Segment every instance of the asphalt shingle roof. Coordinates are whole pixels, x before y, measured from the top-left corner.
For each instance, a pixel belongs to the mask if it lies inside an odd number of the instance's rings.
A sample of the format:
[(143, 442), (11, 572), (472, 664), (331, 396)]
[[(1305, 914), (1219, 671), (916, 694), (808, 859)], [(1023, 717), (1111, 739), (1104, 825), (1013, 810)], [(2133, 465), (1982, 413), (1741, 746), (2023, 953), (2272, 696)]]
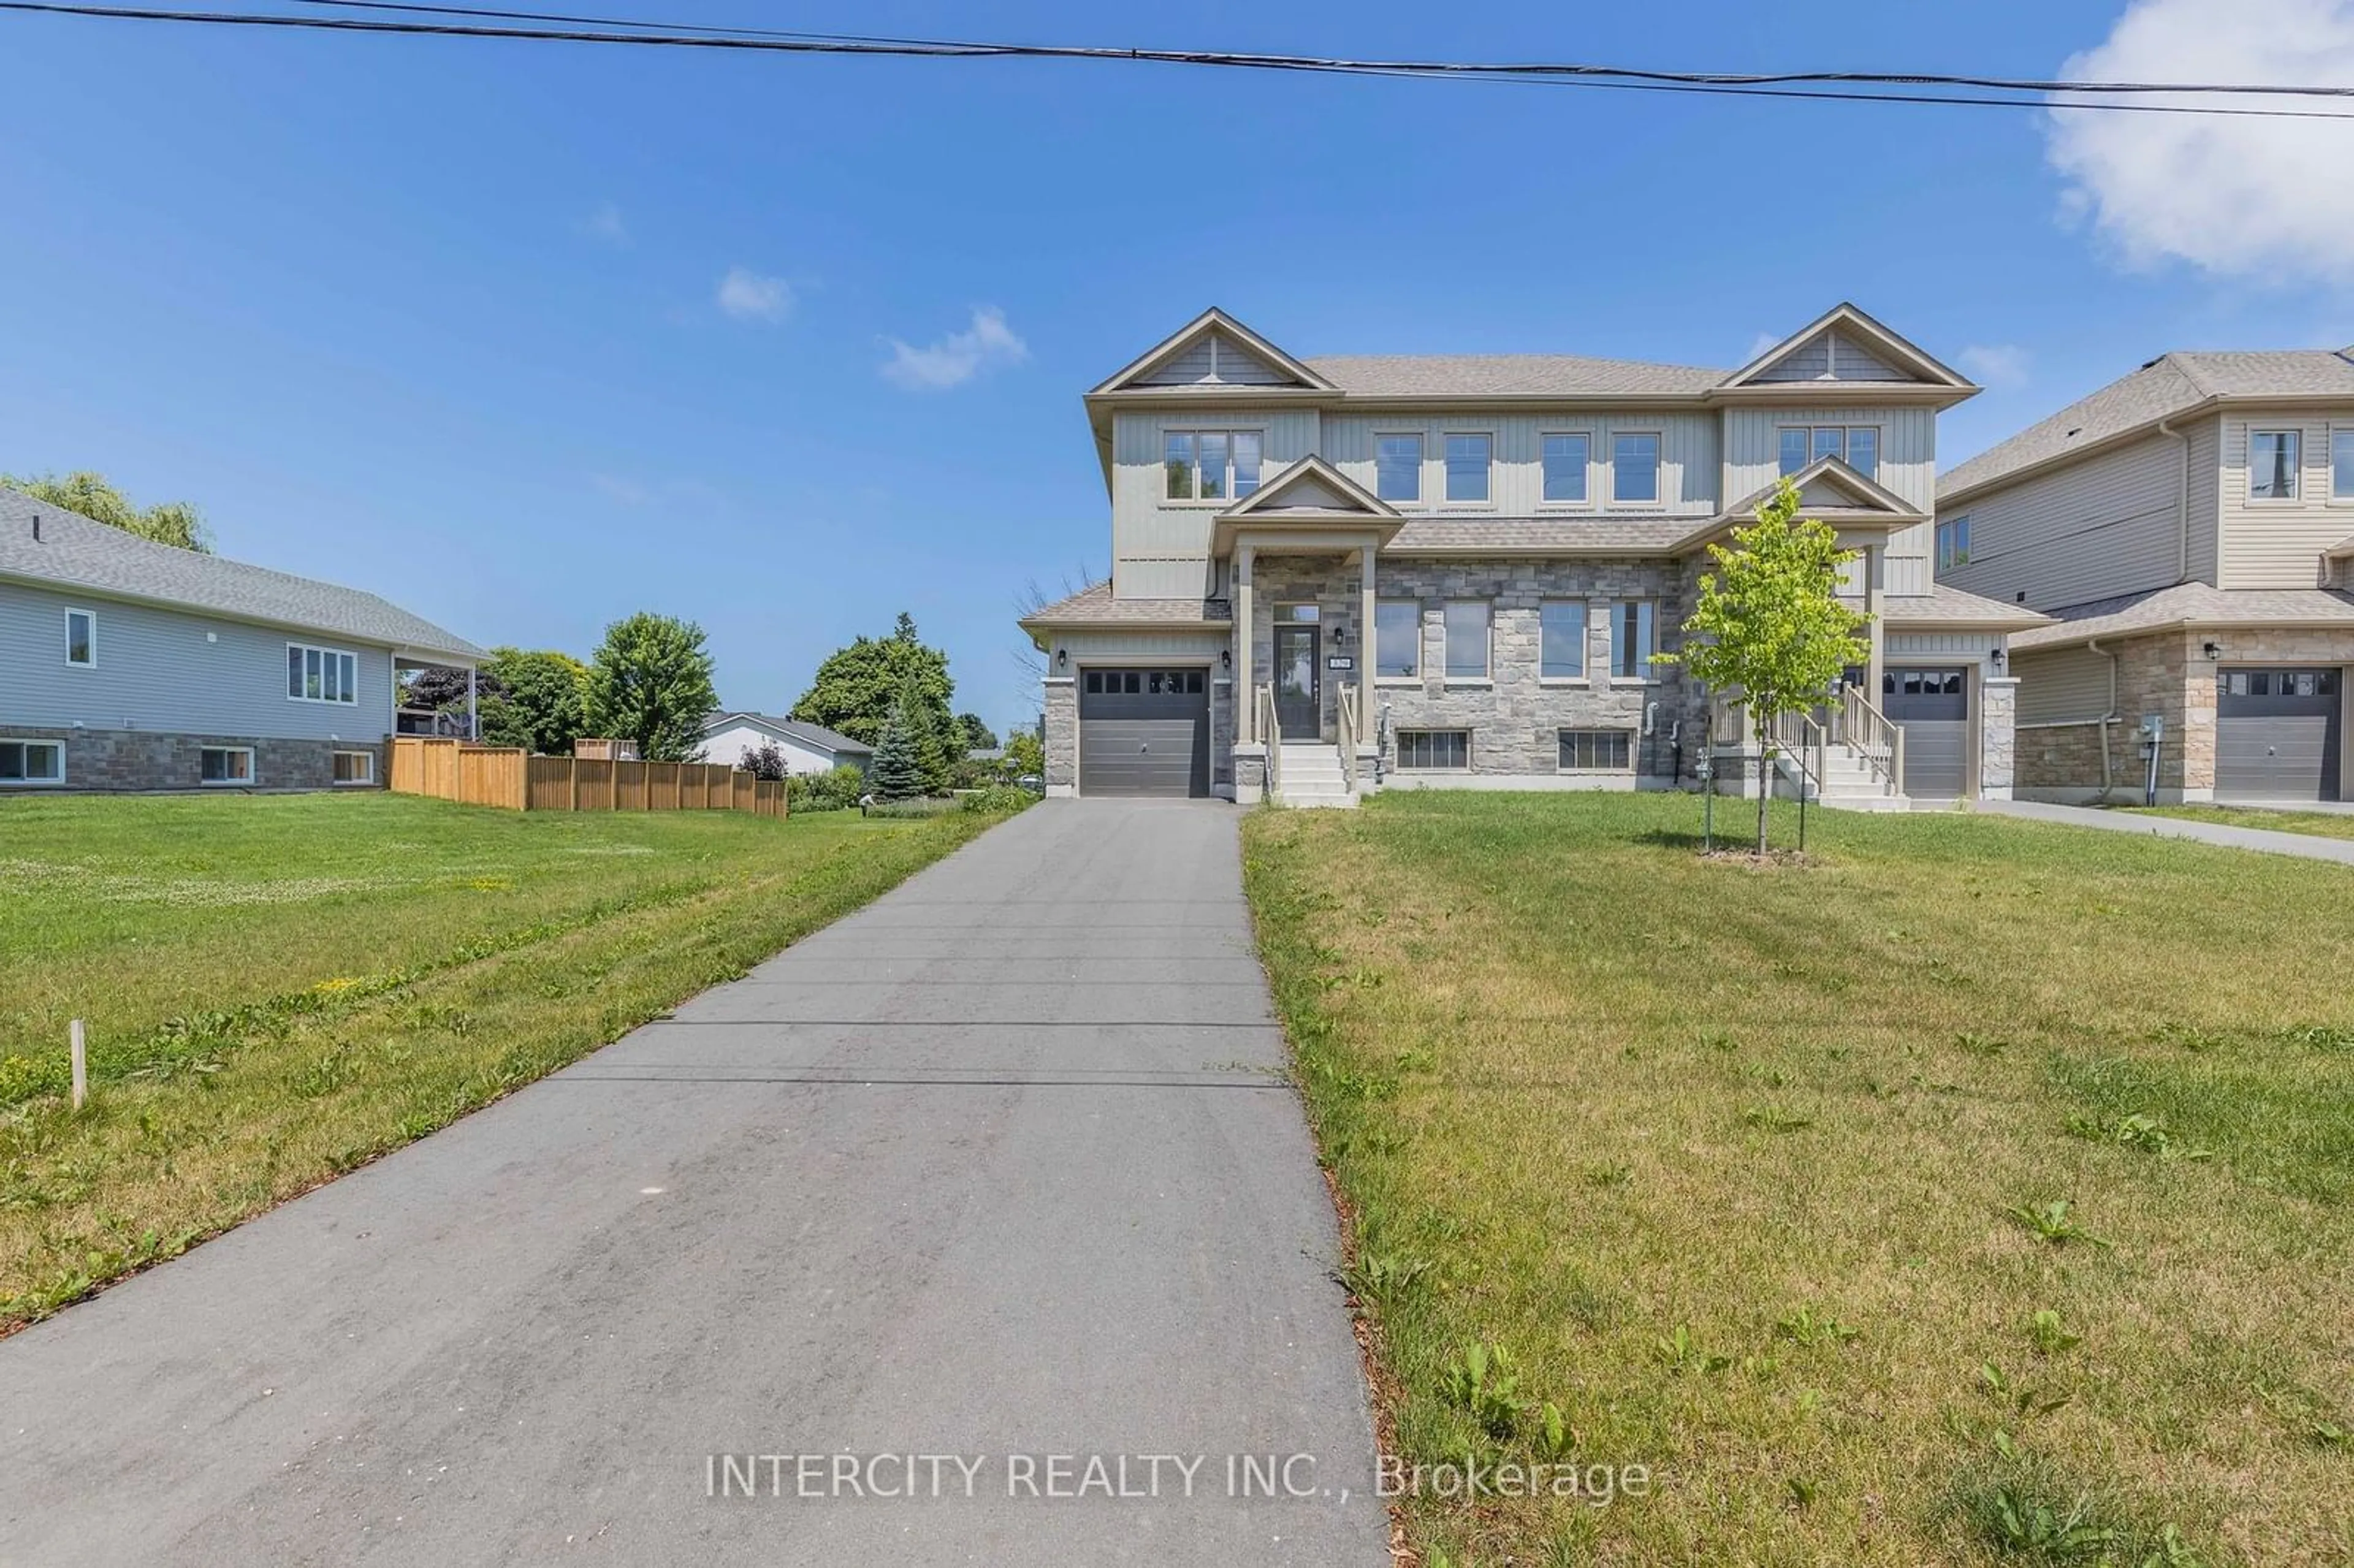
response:
[(779, 715), (769, 715), (744, 710), (729, 710), (712, 714), (705, 720), (703, 730), (706, 734), (733, 723), (748, 720), (824, 750), (868, 754), (874, 749), (868, 745), (823, 726)]
[(2214, 398), (2310, 397), (2319, 399), (2354, 399), (2354, 349), (2341, 350), (2178, 352), (2164, 355), (1956, 466), (1938, 481), (1941, 499), (1995, 482), (2012, 474), (2155, 423)]
[(1021, 625), (1115, 625), (1200, 627), (1211, 623), (1225, 624), (1230, 618), (1229, 602), (1222, 599), (1115, 599), (1109, 581), (1096, 584), (1021, 619)]
[(1898, 628), (1908, 624), (1969, 625), (1993, 630), (2041, 627), (2050, 618), (2025, 608), (1972, 594), (1944, 583), (1933, 583), (1928, 595), (1884, 595), (1880, 604), (1882, 622)]
[(2354, 626), (2354, 594), (2315, 588), (2226, 590), (2202, 583), (2187, 583), (2152, 591), (2093, 601), (2052, 611), (2055, 623), (2019, 634), (2012, 641), (2015, 651), (2069, 645), (2092, 639), (2178, 627), (2223, 627), (2284, 624)]
[(1601, 516), (1514, 518), (1458, 516), (1410, 518), (1381, 552), (1387, 556), (1411, 556), (1423, 552), (1454, 554), (1487, 550), (1508, 554), (1543, 553), (1620, 553), (1641, 556), (1660, 556), (1706, 524), (1706, 518), (1648, 516), (1629, 517)]
[[(188, 609), (297, 629), (470, 662), (486, 657), (486, 651), (370, 593), (149, 541), (12, 490), (0, 487), (0, 576), (178, 606)], [(39, 539), (34, 536), (34, 518), (39, 519)]]
[(1571, 355), (1343, 355), (1317, 357), (1303, 361), (1346, 394), (1358, 397), (1490, 396), (1600, 397), (1633, 395), (1696, 396), (1718, 385), (1732, 373), (1725, 370)]

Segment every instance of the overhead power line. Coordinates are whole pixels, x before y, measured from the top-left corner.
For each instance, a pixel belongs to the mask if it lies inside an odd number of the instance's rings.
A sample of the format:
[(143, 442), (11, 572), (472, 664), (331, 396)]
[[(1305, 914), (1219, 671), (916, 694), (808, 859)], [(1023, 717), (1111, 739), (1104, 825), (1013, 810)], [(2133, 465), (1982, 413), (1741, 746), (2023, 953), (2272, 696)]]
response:
[(1273, 54), (876, 37), (725, 27), (530, 11), (372, 0), (294, 0), (329, 9), (397, 14), (373, 16), (196, 11), (54, 0), (0, 0), (0, 11), (165, 24), (828, 56), (959, 59), (1000, 58), (1129, 63), (1417, 79), (1450, 79), (1638, 91), (1837, 101), (2331, 120), (2354, 120), (2354, 111), (2136, 100), (2162, 94), (2176, 100), (2229, 97), (2354, 100), (2354, 86), (2076, 81), (1926, 72), (1807, 71), (1756, 73), (1666, 70), (1573, 62), (1487, 62), (1364, 59)]

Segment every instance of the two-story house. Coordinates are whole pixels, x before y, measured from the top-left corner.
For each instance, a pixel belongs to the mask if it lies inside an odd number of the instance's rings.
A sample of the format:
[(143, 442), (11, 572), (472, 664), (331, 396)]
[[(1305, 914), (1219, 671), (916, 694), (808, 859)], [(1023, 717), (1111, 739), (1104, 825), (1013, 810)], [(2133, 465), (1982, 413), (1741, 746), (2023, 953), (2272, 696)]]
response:
[(482, 649), (371, 594), (150, 541), (11, 490), (0, 489), (0, 795), (21, 790), (304, 789), (373, 787), (385, 779), (385, 744), (394, 730), (401, 671), (438, 667), (473, 670), (486, 656)]
[(2056, 622), (2017, 636), (2013, 669), (2020, 683), (2016, 783), (2021, 795), (2063, 800), (2141, 797), (2151, 785), (2162, 801), (2344, 800), (2354, 771), (2354, 729), (2345, 720), (2354, 662), (2354, 350), (2169, 353), (1954, 469), (1939, 483), (1935, 570), (1939, 583), (2051, 613)]
[(2012, 683), (2003, 668), (2006, 635), (2042, 618), (1932, 580), (1936, 415), (1978, 388), (1855, 307), (1843, 303), (1734, 371), (1564, 355), (1295, 356), (1219, 310), (1208, 312), (1099, 384), (1085, 399), (1112, 510), (1111, 577), (1021, 622), (1047, 659), (1044, 751), (1050, 793), (1347, 799), (1375, 787), (1669, 788), (1690, 784), (1721, 742), (1727, 784), (1746, 736), (1678, 665), (1654, 662), (1691, 612), (1708, 544), (1726, 537), (1785, 475), (1859, 556), (1845, 590), (1871, 616), (1871, 657), (1819, 723), (1784, 736), (1786, 783), (1859, 803), (2008, 794)]

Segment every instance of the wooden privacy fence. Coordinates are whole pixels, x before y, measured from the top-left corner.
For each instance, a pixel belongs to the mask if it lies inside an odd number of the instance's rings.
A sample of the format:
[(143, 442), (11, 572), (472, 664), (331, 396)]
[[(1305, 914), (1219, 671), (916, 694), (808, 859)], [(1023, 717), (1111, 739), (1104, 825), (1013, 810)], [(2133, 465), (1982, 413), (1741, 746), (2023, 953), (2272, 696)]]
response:
[(787, 814), (785, 785), (724, 766), (533, 756), (519, 748), (488, 747), (446, 738), (399, 736), (393, 739), (390, 789), (471, 804), (522, 810), (733, 810), (781, 818)]

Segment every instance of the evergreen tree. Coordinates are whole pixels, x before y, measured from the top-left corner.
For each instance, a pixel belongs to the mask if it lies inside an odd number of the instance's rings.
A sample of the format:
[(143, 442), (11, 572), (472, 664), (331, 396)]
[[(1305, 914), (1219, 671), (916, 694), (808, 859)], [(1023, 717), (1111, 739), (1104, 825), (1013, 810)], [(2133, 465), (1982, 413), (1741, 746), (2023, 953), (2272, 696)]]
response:
[(868, 776), (873, 793), (881, 800), (901, 800), (923, 794), (926, 785), (910, 720), (909, 705), (904, 702), (894, 707), (885, 725)]

